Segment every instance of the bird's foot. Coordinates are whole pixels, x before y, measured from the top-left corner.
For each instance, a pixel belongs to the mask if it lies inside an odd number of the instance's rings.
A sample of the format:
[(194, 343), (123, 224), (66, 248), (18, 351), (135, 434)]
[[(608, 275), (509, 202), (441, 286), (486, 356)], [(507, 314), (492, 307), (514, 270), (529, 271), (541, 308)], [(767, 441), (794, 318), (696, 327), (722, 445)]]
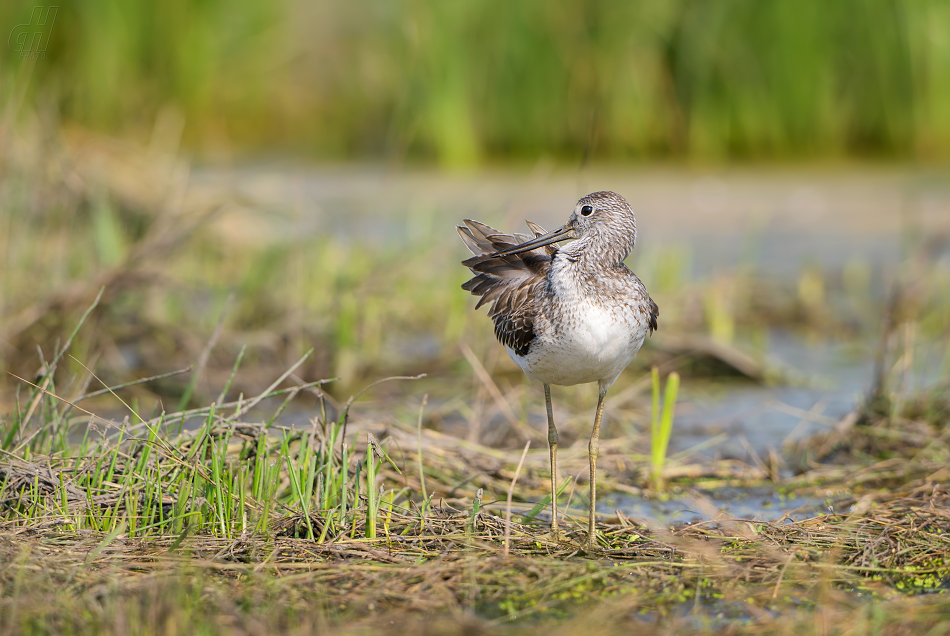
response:
[(556, 543), (561, 543), (564, 539), (563, 534), (560, 530), (555, 528), (556, 529), (550, 529), (543, 534), (538, 536), (538, 539), (545, 541), (548, 541)]

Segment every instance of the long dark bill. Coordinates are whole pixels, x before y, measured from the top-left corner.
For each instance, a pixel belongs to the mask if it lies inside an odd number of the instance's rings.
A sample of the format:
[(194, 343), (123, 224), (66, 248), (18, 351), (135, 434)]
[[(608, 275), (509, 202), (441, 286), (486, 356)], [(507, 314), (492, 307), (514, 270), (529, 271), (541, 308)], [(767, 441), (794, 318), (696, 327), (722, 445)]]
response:
[(517, 254), (525, 252), (557, 242), (575, 238), (575, 233), (573, 229), (565, 225), (558, 229), (516, 246), (491, 254), (490, 257), (499, 257)]

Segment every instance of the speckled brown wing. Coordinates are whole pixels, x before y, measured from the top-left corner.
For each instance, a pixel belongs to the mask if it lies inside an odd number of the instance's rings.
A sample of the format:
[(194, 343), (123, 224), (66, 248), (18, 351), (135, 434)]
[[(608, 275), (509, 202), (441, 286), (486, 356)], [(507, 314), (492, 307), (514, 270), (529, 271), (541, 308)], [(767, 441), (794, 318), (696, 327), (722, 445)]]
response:
[[(475, 276), (461, 286), (480, 298), (475, 309), (488, 302), (493, 302), (488, 314), (494, 322), (496, 338), (503, 344), (522, 356), (526, 355), (535, 336), (534, 325), (538, 310), (538, 301), (542, 296), (546, 283), (546, 276), (557, 248), (553, 245), (522, 253), (500, 257), (489, 255), (513, 247), (532, 238), (524, 235), (507, 235), (477, 221), (465, 220), (465, 226), (457, 226), (458, 233), (474, 256), (462, 262)], [(529, 226), (536, 237), (546, 234), (542, 227), (529, 222)]]
[(641, 311), (645, 310), (646, 314), (647, 325), (649, 329), (649, 336), (658, 329), (658, 323), (659, 309), (657, 304), (650, 296), (641, 280), (625, 265), (621, 264), (618, 268), (622, 277), (630, 277), (633, 282), (633, 300), (641, 307)]

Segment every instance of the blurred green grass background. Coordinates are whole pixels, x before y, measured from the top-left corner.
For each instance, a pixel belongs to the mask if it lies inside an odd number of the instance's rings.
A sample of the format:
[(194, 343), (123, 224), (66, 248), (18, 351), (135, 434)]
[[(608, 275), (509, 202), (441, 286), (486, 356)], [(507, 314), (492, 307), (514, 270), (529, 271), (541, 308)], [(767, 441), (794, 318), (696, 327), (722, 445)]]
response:
[[(544, 157), (574, 161), (590, 159), (790, 160), (865, 157), (942, 161), (950, 156), (950, 5), (942, 0), (729, 0), (595, 1), (583, 3), (483, 0), (359, 0), (349, 3), (308, 3), (297, 0), (219, 0), (152, 2), (144, 0), (87, 0), (60, 5), (45, 60), (21, 61), (9, 43), (0, 53), (0, 90), (24, 103), (38, 103), (72, 123), (120, 135), (146, 133), (164, 108), (180, 112), (185, 121), (185, 143), (197, 153), (250, 153), (278, 149), (326, 159), (396, 158), (455, 166)], [(5, 34), (29, 20), (37, 0), (14, 0), (0, 4), (0, 22)]]
[[(35, 343), (50, 348), (103, 286), (102, 322), (72, 349), (80, 354), (107, 350), (106, 380), (187, 365), (198, 358), (233, 292), (237, 298), (210, 374), (223, 383), (241, 346), (251, 342), (248, 367), (283, 369), (311, 347), (317, 347), (307, 377), (339, 377), (354, 386), (381, 373), (417, 371), (412, 365), (463, 365), (456, 344), (498, 351), (489, 324), (459, 289), (468, 273), (457, 265), (463, 247), (445, 234), (463, 213), (501, 224), (497, 211), (521, 206), (509, 193), (447, 210), (427, 189), (459, 188), (439, 176), (387, 208), (418, 226), (406, 244), (340, 241), (328, 222), (365, 207), (379, 216), (383, 233), (404, 221), (383, 218), (377, 203), (397, 190), (374, 190), (352, 200), (307, 200), (307, 213), (323, 230), (310, 236), (291, 224), (282, 236), (261, 231), (298, 212), (293, 205), (243, 197), (238, 186), (205, 189), (191, 159), (264, 159), (296, 154), (324, 161), (378, 162), (461, 167), (520, 161), (534, 168), (592, 162), (795, 162), (867, 159), (940, 164), (950, 158), (950, 9), (946, 2), (729, 0), (713, 3), (685, 0), (571, 3), (407, 0), (361, 0), (348, 4), (253, 0), (149, 3), (142, 0), (96, 0), (58, 5), (44, 57), (19, 59), (14, 30), (36, 18), (36, 0), (0, 3), (0, 32), (10, 37), (0, 49), (0, 363), (28, 376), (37, 364)], [(778, 286), (739, 270), (693, 279), (689, 251), (655, 243), (639, 250), (637, 269), (664, 310), (664, 333), (704, 333), (717, 342), (748, 341), (764, 353), (769, 327), (799, 328), (812, 334), (863, 336), (877, 332), (875, 280), (802, 267), (798, 282)], [(946, 274), (936, 269), (919, 295), (925, 333), (942, 333), (949, 321)], [(369, 186), (325, 176), (339, 189)], [(909, 206), (925, 195), (907, 185)], [(859, 274), (872, 267), (855, 260)]]

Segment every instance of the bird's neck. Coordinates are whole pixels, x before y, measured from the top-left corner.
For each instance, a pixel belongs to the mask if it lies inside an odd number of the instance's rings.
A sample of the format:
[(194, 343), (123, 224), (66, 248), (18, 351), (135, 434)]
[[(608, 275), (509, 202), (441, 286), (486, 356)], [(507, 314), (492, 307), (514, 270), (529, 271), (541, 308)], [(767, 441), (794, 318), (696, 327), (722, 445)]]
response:
[(583, 237), (564, 246), (558, 251), (564, 254), (564, 257), (573, 263), (576, 269), (595, 271), (620, 265), (629, 255), (633, 251), (635, 236), (628, 242), (613, 240), (603, 240), (604, 237), (593, 235)]

